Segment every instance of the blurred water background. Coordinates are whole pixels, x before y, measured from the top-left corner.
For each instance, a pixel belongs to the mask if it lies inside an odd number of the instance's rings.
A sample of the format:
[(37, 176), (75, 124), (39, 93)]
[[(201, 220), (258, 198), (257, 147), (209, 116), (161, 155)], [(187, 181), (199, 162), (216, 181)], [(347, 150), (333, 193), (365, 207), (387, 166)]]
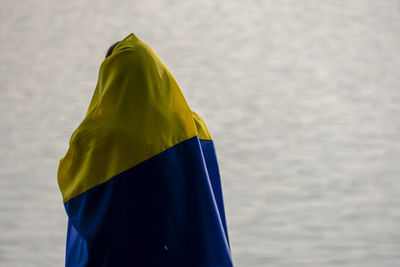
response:
[(152, 47), (173, 73), (192, 108), (202, 115), (213, 134), (220, 163), (230, 239), (235, 265), (241, 267), (338, 266), (365, 267), (400, 266), (400, 38), (400, 2), (396, 0), (374, 1), (370, 0), (328, 1), (323, 0), (231, 1), (126, 0), (116, 1), (1, 0), (0, 99), (0, 266), (62, 266), (64, 261), (66, 217), (56, 179), (58, 162), (67, 150), (69, 138), (84, 116), (97, 80), (98, 69), (109, 46), (132, 32)]

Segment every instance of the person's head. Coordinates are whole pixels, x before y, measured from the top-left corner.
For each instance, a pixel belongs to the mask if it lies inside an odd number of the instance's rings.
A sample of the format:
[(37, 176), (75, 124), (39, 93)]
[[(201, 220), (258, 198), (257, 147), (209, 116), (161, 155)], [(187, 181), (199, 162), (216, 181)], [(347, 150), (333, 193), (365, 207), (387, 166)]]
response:
[(106, 58), (112, 54), (112, 52), (117, 44), (119, 43), (119, 41), (110, 46), (106, 54), (105, 58)]

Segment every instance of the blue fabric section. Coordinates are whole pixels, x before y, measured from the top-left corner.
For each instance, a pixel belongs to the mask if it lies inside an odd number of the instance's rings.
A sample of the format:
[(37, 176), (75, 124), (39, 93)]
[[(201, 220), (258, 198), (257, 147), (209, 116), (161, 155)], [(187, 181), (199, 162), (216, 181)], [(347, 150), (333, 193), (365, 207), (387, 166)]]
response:
[(87, 253), (87, 247), (86, 242), (79, 234), (75, 229), (71, 223), (70, 219), (68, 222), (67, 239), (66, 251), (66, 255), (70, 255), (70, 257), (66, 257), (66, 266), (71, 266), (82, 265), (86, 264), (88, 256)]
[(65, 203), (65, 207), (69, 218), (67, 241), (66, 266), (147, 266), (178, 267), (183, 266), (200, 267), (226, 267), (233, 266), (227, 236), (221, 186), (216, 158), (212, 141), (199, 140), (197, 136), (179, 144), (140, 164), (114, 177), (105, 183), (95, 187)]
[(227, 229), (225, 214), (223, 199), (222, 189), (220, 176), (218, 164), (214, 146), (213, 141), (209, 140), (200, 140), (201, 145), (206, 164), (209, 177), (211, 182), (215, 200), (216, 200), (221, 220), (224, 228), (225, 236), (227, 241), (229, 245), (229, 241)]

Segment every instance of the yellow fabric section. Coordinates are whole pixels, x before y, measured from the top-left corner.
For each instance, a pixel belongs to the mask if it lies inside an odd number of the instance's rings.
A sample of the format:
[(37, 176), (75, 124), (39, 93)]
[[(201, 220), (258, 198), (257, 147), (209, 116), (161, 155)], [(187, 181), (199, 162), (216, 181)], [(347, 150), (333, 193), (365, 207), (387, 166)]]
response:
[(205, 123), (201, 117), (196, 113), (193, 111), (192, 110), (192, 115), (194, 120), (198, 135), (199, 139), (208, 140), (212, 140), (211, 134), (210, 133)]
[(103, 61), (100, 67), (97, 85), (84, 119), (72, 135), (67, 153), (60, 161), (58, 172), (58, 182), (65, 202), (95, 186), (105, 182), (116, 175), (144, 161), (181, 142), (197, 135), (202, 139), (212, 139), (202, 119), (190, 109), (176, 81), (168, 69), (151, 48), (131, 33), (116, 46), (111, 56)]

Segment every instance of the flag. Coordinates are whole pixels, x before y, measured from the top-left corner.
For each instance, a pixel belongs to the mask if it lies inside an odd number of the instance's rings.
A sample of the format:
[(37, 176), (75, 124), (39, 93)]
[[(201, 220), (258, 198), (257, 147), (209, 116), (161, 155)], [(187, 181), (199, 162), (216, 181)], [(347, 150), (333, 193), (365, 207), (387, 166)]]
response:
[(217, 159), (212, 138), (202, 118), (190, 109), (173, 75), (150, 47), (132, 33), (116, 45), (111, 55), (104, 60), (100, 67), (97, 84), (85, 117), (71, 136), (68, 152), (59, 162), (58, 181), (68, 219), (66, 254), (66, 266), (155, 266), (228, 267), (233, 266), (231, 256)]

